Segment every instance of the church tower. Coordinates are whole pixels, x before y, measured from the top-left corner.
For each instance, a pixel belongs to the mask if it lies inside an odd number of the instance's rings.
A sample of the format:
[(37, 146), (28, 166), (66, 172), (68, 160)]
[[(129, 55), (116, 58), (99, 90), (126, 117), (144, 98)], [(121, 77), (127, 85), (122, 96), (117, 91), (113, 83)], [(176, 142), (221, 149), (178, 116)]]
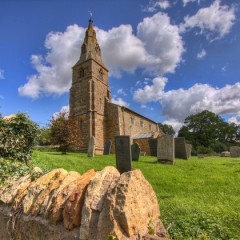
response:
[(84, 41), (81, 47), (81, 52), (79, 60), (72, 68), (72, 85), (70, 91), (70, 111), (69, 116), (71, 120), (75, 122), (79, 138), (79, 144), (76, 149), (82, 151), (87, 151), (88, 146), (88, 142), (91, 136), (94, 136), (96, 140), (96, 153), (102, 153), (105, 139), (104, 137), (106, 131), (105, 120), (106, 105), (111, 99), (108, 81), (108, 69), (104, 66), (101, 55), (101, 50), (97, 41), (96, 33), (93, 27), (93, 22), (90, 18), (88, 28), (86, 31)]

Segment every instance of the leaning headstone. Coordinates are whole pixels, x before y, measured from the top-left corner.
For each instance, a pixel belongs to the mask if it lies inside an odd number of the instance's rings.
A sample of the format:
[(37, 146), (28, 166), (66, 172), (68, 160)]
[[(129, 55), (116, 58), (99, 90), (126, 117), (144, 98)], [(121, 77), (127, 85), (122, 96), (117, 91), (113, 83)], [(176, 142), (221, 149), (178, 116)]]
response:
[(236, 146), (232, 146), (231, 148), (230, 146), (230, 153), (231, 157), (240, 157), (240, 147)]
[(104, 146), (104, 151), (103, 155), (109, 155), (111, 151), (112, 141), (110, 140), (106, 140)]
[(183, 137), (179, 137), (174, 139), (175, 147), (175, 157), (178, 158), (187, 160), (188, 159), (187, 155), (187, 151), (185, 142), (185, 138)]
[(128, 136), (115, 136), (115, 145), (116, 163), (116, 167), (121, 174), (132, 170), (131, 164), (132, 160), (131, 154), (130, 137)]
[(132, 160), (133, 161), (138, 161), (139, 160), (140, 152), (140, 148), (138, 143), (133, 143), (131, 146)]
[(174, 140), (173, 136), (165, 135), (158, 138), (157, 155), (158, 162), (161, 163), (170, 164), (174, 164), (175, 159), (174, 148)]
[(187, 159), (191, 157), (192, 147), (192, 145), (190, 144), (185, 144), (187, 156)]
[(91, 137), (90, 137), (88, 145), (88, 157), (94, 157), (95, 155), (95, 137), (93, 136)]
[(157, 138), (153, 138), (155, 139), (150, 139), (148, 140), (150, 151), (150, 155), (153, 156), (157, 156), (157, 142), (158, 142)]

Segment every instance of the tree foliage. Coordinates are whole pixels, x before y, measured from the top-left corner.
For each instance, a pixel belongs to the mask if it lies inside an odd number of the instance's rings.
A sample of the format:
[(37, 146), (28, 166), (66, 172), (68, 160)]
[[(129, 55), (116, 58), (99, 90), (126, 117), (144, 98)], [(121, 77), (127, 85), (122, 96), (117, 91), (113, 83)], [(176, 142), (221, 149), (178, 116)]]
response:
[(176, 133), (175, 132), (172, 126), (171, 125), (158, 123), (159, 129), (163, 131), (162, 132), (171, 136), (172, 136)]
[(178, 134), (179, 137), (184, 137), (190, 142), (191, 142), (195, 150), (204, 148), (207, 149), (212, 149), (216, 151), (221, 151), (226, 149), (226, 144), (231, 143), (236, 143), (240, 138), (240, 126), (233, 123), (230, 124), (226, 122), (219, 116), (209, 111), (206, 110), (201, 112), (194, 115), (191, 115), (186, 118), (184, 122), (184, 126), (180, 130)]
[(50, 121), (50, 127), (49, 125), (50, 135), (50, 140), (51, 144), (59, 146), (58, 147), (59, 151), (66, 155), (67, 151), (72, 150), (72, 146), (75, 146), (79, 144), (79, 139), (78, 132), (77, 130), (79, 126), (76, 125), (76, 122), (68, 118), (68, 112), (60, 112), (57, 116), (53, 116)]
[(35, 143), (37, 136), (37, 124), (30, 120), (26, 114), (22, 113), (18, 113), (18, 114), (10, 116), (9, 118), (4, 118), (0, 117), (0, 156), (6, 159), (23, 161), (26, 162), (31, 159), (32, 149)]

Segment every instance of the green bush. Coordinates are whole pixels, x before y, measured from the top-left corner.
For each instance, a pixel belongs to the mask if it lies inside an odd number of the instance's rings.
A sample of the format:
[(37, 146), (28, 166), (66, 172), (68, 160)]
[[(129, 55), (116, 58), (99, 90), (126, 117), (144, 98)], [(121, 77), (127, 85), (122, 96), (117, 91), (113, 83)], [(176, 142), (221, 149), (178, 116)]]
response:
[(222, 151), (227, 151), (228, 149), (228, 148), (224, 143), (220, 142), (215, 142), (215, 143), (211, 145), (211, 149), (212, 148), (214, 152), (219, 153), (224, 152)]
[(197, 153), (200, 154), (210, 154), (213, 150), (209, 147), (199, 146), (197, 149)]
[(37, 125), (29, 119), (24, 113), (19, 113), (9, 118), (5, 118), (0, 117), (0, 157), (11, 160), (17, 160), (21, 161), (26, 162), (31, 159), (32, 149), (35, 143), (35, 139), (37, 138)]

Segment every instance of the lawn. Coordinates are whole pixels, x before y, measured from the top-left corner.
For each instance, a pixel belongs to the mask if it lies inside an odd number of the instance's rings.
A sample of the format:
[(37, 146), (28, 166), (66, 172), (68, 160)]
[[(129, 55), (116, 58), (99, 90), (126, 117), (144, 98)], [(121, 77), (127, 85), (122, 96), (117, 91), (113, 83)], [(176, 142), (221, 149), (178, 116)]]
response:
[[(190, 239), (194, 240), (197, 239), (240, 239), (240, 158), (231, 158), (209, 157), (201, 159), (193, 157), (188, 160), (176, 160), (175, 166), (156, 164), (156, 157), (141, 156), (139, 162), (133, 162), (133, 169), (141, 169), (146, 179), (150, 182), (156, 193), (159, 202), (161, 213), (161, 219), (163, 220), (165, 227), (168, 227), (172, 239), (181, 239), (185, 240)], [(35, 151), (33, 155), (33, 161), (34, 165), (44, 168), (50, 169), (62, 167), (67, 170), (73, 170), (82, 173), (92, 168), (96, 170), (100, 170), (109, 165), (115, 166), (115, 155), (103, 156), (96, 156), (93, 158), (88, 158), (86, 154), (72, 153), (65, 155), (55, 152), (45, 152)]]

